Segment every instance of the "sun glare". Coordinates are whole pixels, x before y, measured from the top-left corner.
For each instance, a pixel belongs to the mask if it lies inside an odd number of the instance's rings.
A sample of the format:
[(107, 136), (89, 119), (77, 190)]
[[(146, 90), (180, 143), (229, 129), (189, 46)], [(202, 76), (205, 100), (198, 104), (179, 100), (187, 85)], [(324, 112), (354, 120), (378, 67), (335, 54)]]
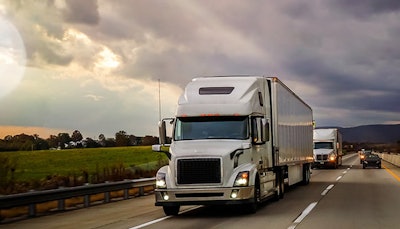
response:
[(115, 54), (109, 49), (108, 48), (104, 48), (98, 55), (98, 59), (96, 63), (96, 66), (102, 68), (117, 68), (120, 64), (119, 57)]
[(24, 45), (19, 33), (13, 24), (12, 24), (0, 15), (0, 98), (6, 95), (16, 88), (19, 84), (23, 76), (25, 68), (26, 58), (26, 54)]

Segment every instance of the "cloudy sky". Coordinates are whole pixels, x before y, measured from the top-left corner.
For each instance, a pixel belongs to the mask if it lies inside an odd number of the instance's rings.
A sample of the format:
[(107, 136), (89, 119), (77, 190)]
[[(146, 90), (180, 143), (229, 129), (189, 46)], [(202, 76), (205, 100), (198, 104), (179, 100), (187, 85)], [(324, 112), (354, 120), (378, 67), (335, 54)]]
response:
[(157, 122), (159, 118), (158, 99), (158, 89), (160, 84), (162, 117), (172, 117), (175, 111), (177, 100), (184, 87), (193, 77), (207, 75), (252, 74), (278, 77), (313, 108), (314, 118), (318, 126), (337, 126), (348, 127), (371, 124), (400, 124), (400, 0), (282, 0), (278, 1), (206, 0), (197, 1), (185, 0), (136, 0), (132, 1), (72, 0), (50, 0), (44, 1), (0, 0), (0, 139), (7, 134), (37, 133), (43, 138), (62, 132), (71, 133), (77, 129), (86, 137), (97, 138), (100, 133), (112, 138), (120, 130), (138, 136), (157, 135)]

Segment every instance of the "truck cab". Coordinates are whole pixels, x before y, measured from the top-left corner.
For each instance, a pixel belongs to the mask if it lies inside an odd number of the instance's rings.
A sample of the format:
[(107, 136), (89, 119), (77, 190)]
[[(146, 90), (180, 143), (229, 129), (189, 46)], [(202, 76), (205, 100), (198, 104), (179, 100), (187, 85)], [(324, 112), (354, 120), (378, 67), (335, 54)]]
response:
[[(277, 97), (274, 93), (276, 89), (274, 84), (281, 82), (276, 79), (256, 76), (229, 76), (227, 77), (202, 77), (193, 79), (185, 88), (184, 94), (179, 98), (176, 115), (172, 118), (164, 119), (159, 123), (160, 135), (160, 145), (153, 145), (153, 150), (166, 153), (169, 159), (169, 164), (159, 169), (156, 176), (155, 205), (162, 206), (166, 215), (177, 215), (181, 205), (243, 205), (247, 211), (254, 212), (261, 201), (271, 198), (279, 199), (283, 197), (285, 182), (293, 184), (304, 180), (307, 184), (310, 176), (307, 169), (310, 162), (307, 158), (312, 158), (312, 122), (311, 109), (307, 106), (303, 109), (307, 114), (299, 117), (307, 119), (301, 122), (296, 119), (297, 125), (292, 128), (301, 127), (303, 132), (307, 132), (306, 139), (301, 138), (301, 147), (309, 149), (305, 155), (295, 155), (303, 152), (294, 150), (289, 159), (285, 153), (286, 146), (279, 147), (279, 141), (290, 142), (286, 139), (279, 140), (278, 133), (277, 110)], [(167, 143), (166, 131), (168, 123), (172, 126), (172, 133), (171, 142)], [(299, 131), (291, 135), (301, 135)], [(279, 134), (283, 136), (292, 136), (288, 134)], [(288, 93), (289, 99), (294, 94)], [(305, 106), (301, 101), (301, 106)]]

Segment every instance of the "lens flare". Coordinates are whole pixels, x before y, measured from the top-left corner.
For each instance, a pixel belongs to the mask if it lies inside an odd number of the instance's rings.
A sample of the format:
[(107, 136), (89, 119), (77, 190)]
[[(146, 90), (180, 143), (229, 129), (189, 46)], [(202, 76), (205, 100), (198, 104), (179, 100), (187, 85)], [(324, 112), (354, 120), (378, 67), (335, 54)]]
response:
[(26, 54), (24, 44), (20, 35), (18, 31), (15, 26), (6, 19), (0, 15), (0, 98), (6, 95), (16, 88), (19, 84), (22, 79), (24, 73), (26, 61)]

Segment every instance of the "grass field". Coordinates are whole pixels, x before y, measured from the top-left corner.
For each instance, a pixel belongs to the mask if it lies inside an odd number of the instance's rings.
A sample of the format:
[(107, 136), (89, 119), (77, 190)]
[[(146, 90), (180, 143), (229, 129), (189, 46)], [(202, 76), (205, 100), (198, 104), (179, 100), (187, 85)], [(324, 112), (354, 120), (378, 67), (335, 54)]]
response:
[(14, 163), (16, 164), (14, 175), (14, 181), (29, 181), (42, 179), (48, 176), (56, 175), (65, 176), (78, 175), (85, 171), (90, 174), (102, 171), (107, 168), (117, 167), (133, 167), (150, 170), (154, 170), (168, 159), (163, 153), (153, 152), (150, 146), (133, 146), (131, 147), (99, 148), (81, 149), (52, 150), (36, 151), (0, 152), (0, 157), (7, 157), (11, 164)]

